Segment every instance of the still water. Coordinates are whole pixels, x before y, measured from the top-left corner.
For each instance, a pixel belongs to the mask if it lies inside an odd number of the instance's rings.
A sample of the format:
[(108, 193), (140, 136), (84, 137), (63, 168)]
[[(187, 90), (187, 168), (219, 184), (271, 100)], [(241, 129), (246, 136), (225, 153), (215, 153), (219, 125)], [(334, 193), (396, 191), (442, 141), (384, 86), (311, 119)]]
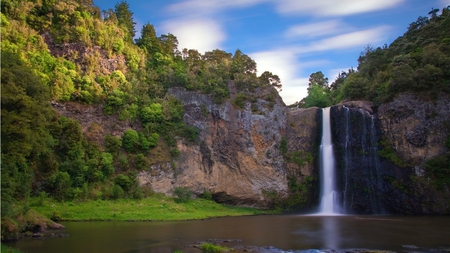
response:
[[(7, 244), (28, 253), (41, 252), (60, 252), (69, 253), (73, 252), (126, 253), (172, 252), (179, 249), (185, 252), (199, 252), (190, 245), (209, 239), (236, 239), (222, 245), (232, 247), (236, 245), (251, 246), (270, 246), (285, 250), (328, 249), (353, 249), (358, 248), (388, 250), (400, 252), (426, 252), (435, 249), (450, 248), (450, 217), (446, 216), (432, 217), (412, 216), (312, 216), (290, 215), (278, 215), (274, 216), (261, 216), (218, 218), (199, 221), (161, 222), (62, 222), (67, 228), (55, 232), (56, 237), (39, 239), (27, 238)], [(59, 237), (59, 233), (67, 236)]]

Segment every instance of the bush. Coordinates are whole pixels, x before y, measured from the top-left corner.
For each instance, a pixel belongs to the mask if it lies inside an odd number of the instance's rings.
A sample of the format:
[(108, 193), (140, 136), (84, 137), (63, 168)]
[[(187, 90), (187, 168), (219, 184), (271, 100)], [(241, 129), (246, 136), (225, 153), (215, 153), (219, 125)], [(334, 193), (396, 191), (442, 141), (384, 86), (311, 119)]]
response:
[(204, 199), (208, 200), (212, 200), (212, 193), (210, 191), (206, 190), (204, 190), (202, 197)]
[(128, 191), (131, 187), (133, 183), (133, 182), (128, 176), (123, 174), (119, 174), (115, 179), (115, 184), (120, 186), (123, 190)]
[(135, 151), (136, 149), (139, 145), (140, 144), (139, 139), (139, 135), (135, 130), (129, 129), (130, 130), (126, 130), (122, 136), (122, 145), (124, 149), (130, 152)]
[(192, 197), (192, 191), (185, 187), (176, 187), (175, 189), (174, 187), (173, 193), (175, 197), (175, 202), (179, 203), (183, 203), (189, 201)]
[(124, 191), (121, 186), (116, 184), (115, 186), (114, 184), (111, 194), (111, 198), (114, 199), (118, 199), (123, 197), (124, 195)]
[(229, 249), (225, 247), (219, 246), (221, 245), (216, 245), (208, 243), (205, 243), (200, 246), (200, 250), (204, 253), (217, 253), (229, 251)]

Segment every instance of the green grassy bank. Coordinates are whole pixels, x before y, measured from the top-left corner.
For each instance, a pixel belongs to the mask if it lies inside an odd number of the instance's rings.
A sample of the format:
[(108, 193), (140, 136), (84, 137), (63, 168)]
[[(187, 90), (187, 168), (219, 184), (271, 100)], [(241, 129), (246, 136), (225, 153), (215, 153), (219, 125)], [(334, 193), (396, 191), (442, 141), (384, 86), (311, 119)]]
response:
[(216, 217), (254, 215), (275, 213), (272, 211), (260, 210), (251, 208), (227, 206), (216, 203), (213, 201), (202, 199), (194, 199), (181, 203), (177, 203), (172, 198), (161, 196), (155, 196), (138, 200), (130, 199), (108, 200), (98, 200), (63, 202), (58, 202), (48, 199), (42, 201), (38, 204), (32, 204), (32, 208), (37, 212), (53, 220), (60, 221), (107, 221), (111, 220), (118, 221), (164, 221), (185, 220), (202, 219)]

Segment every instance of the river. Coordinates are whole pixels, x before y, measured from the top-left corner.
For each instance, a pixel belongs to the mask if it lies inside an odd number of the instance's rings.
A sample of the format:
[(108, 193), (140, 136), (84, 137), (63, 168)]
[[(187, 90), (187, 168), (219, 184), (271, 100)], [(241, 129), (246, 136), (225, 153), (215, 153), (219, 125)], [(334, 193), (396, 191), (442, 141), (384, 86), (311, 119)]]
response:
[(81, 252), (114, 253), (118, 252), (127, 253), (171, 252), (178, 250), (185, 252), (200, 252), (191, 245), (210, 239), (230, 241), (222, 244), (230, 248), (237, 245), (262, 247), (269, 246), (285, 250), (330, 249), (353, 249), (358, 248), (388, 250), (399, 252), (428, 252), (434, 249), (450, 248), (450, 217), (446, 216), (315, 216), (289, 215), (274, 215), (270, 216), (231, 217), (194, 221), (164, 222), (62, 222), (66, 229), (54, 232), (56, 237), (32, 238), (26, 238), (6, 244), (28, 253), (51, 252), (77, 253)]

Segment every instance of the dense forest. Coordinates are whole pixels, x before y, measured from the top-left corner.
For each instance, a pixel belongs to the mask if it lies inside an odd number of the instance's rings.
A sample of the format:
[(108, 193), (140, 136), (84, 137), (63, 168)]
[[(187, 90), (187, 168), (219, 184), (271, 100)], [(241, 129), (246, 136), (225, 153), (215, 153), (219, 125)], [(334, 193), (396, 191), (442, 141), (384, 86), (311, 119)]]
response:
[[(159, 161), (170, 161), (179, 154), (175, 144), (178, 137), (195, 143), (199, 129), (186, 125), (182, 120), (183, 106), (179, 100), (167, 94), (167, 89), (176, 86), (212, 95), (217, 104), (230, 98), (227, 86), (229, 79), (236, 83), (238, 93), (232, 103), (241, 108), (245, 101), (255, 100), (254, 89), (264, 87), (282, 88), (279, 77), (267, 71), (257, 78), (256, 63), (238, 49), (233, 54), (218, 50), (200, 54), (197, 50), (187, 49), (179, 50), (176, 36), (172, 34), (157, 35), (154, 26), (148, 23), (142, 27), (140, 37), (136, 39), (135, 23), (128, 4), (124, 2), (117, 3), (114, 9), (101, 11), (91, 0), (77, 1), (73, 0), (59, 1), (52, 0), (32, 1), (2, 0), (1, 11), (2, 56), (1, 67), (1, 139), (2, 158), (1, 183), (2, 217), (15, 215), (14, 202), (26, 202), (30, 196), (50, 196), (58, 200), (93, 199), (141, 198), (145, 196), (134, 180), (136, 173), (149, 165), (155, 153), (161, 153)], [(137, 126), (124, 132), (122, 136), (106, 135), (100, 144), (88, 141), (77, 120), (58, 115), (51, 105), (69, 101), (102, 106), (103, 114)]]
[(398, 38), (390, 45), (375, 48), (368, 45), (358, 58), (358, 66), (356, 70), (352, 68), (345, 72), (341, 72), (331, 84), (321, 71), (311, 74), (309, 80), (308, 96), (291, 106), (305, 108), (314, 106), (325, 107), (345, 101), (356, 100), (372, 101), (377, 105), (390, 100), (400, 93), (409, 91), (422, 94), (434, 99), (441, 93), (450, 93), (450, 6), (441, 10), (433, 9), (428, 13), (429, 17), (420, 17), (414, 22), (410, 24), (404, 35)]
[[(135, 183), (136, 173), (154, 162), (154, 154), (165, 150), (157, 160), (170, 162), (180, 154), (176, 146), (177, 139), (195, 143), (200, 130), (183, 122), (183, 105), (179, 100), (167, 93), (168, 89), (176, 86), (212, 95), (216, 104), (231, 100), (227, 84), (231, 79), (237, 86), (237, 95), (230, 102), (239, 108), (258, 99), (273, 102), (276, 91), (282, 88), (280, 78), (269, 71), (257, 76), (257, 63), (238, 49), (233, 54), (218, 49), (202, 54), (193, 49), (178, 49), (177, 37), (170, 33), (157, 36), (154, 25), (148, 23), (143, 26), (138, 38), (132, 14), (126, 1), (117, 3), (114, 9), (101, 10), (90, 0), (31, 0), (3, 0), (1, 6), (1, 217), (13, 217), (20, 211), (14, 206), (18, 202), (27, 204), (29, 197), (49, 196), (59, 201), (78, 199), (96, 199), (143, 198), (147, 194)], [(433, 99), (441, 92), (450, 93), (450, 8), (446, 7), (439, 15), (439, 10), (432, 10), (429, 17), (421, 17), (410, 25), (406, 33), (388, 46), (376, 48), (368, 46), (358, 59), (359, 67), (341, 73), (331, 85), (321, 71), (311, 74), (308, 96), (291, 107), (329, 106), (346, 100), (367, 100), (379, 105), (404, 91), (421, 92)], [(100, 144), (88, 140), (78, 121), (58, 114), (52, 106), (66, 101), (101, 106), (103, 114), (135, 126), (118, 137), (107, 133)], [(260, 98), (254, 90), (269, 87), (273, 92)]]

